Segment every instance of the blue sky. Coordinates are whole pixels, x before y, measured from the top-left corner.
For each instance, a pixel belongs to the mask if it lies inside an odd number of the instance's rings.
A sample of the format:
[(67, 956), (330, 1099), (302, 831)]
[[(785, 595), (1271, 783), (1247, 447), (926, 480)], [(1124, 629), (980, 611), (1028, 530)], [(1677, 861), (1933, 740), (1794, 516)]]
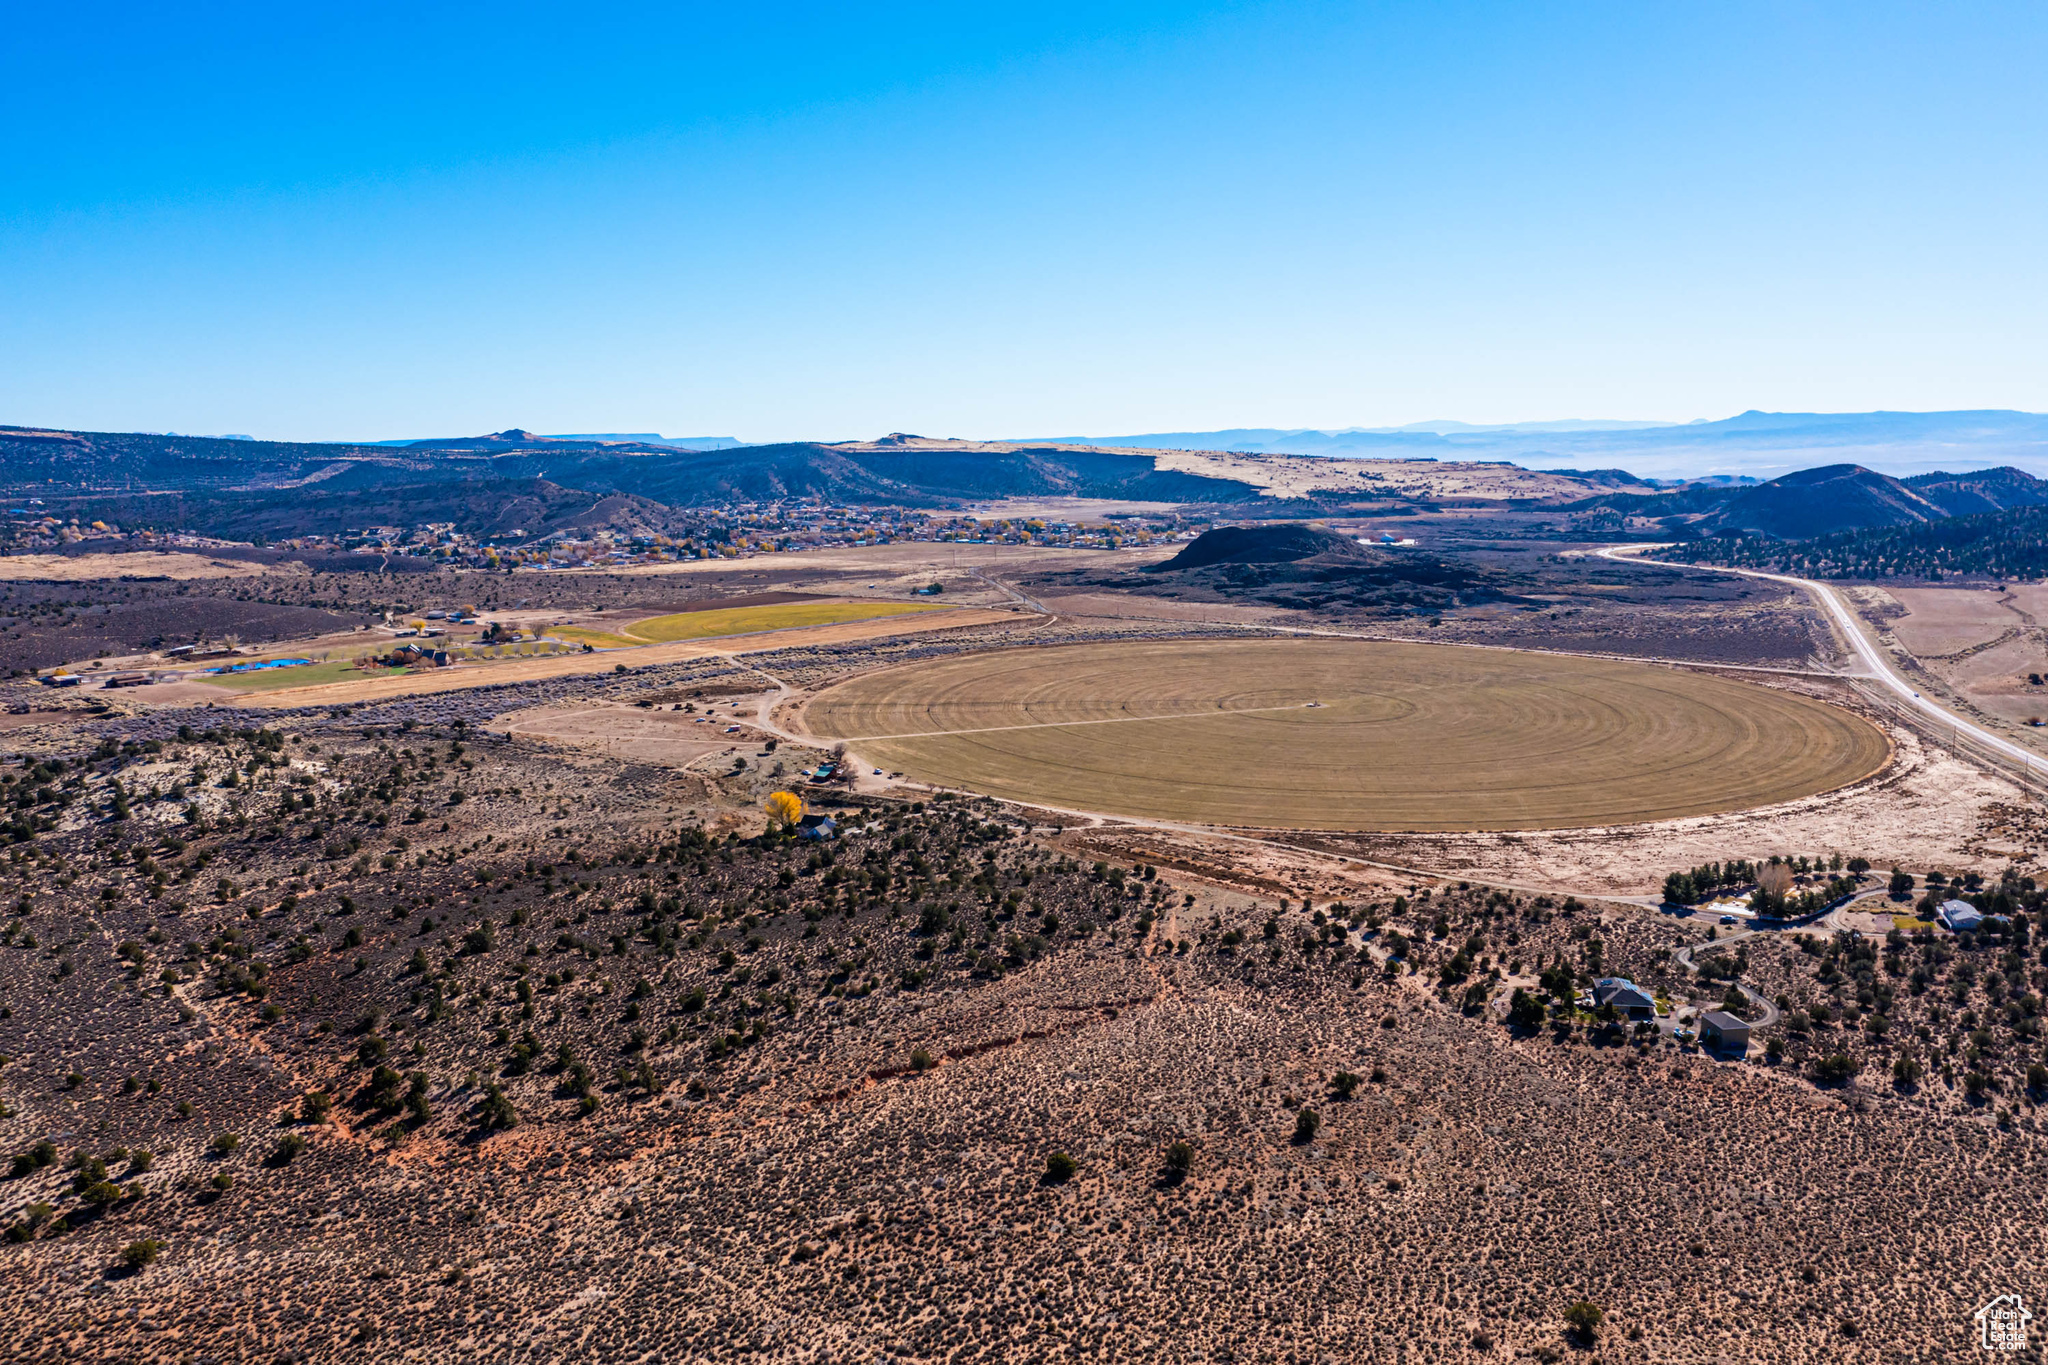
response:
[(2035, 4), (1120, 4), (708, 6), (102, 4), (18, 6), (0, 46), (0, 422), (326, 439), (448, 435), (506, 427), (837, 439), (878, 434), (1004, 435), (1581, 417), (1687, 418), (1761, 409), (2048, 408), (2047, 9)]

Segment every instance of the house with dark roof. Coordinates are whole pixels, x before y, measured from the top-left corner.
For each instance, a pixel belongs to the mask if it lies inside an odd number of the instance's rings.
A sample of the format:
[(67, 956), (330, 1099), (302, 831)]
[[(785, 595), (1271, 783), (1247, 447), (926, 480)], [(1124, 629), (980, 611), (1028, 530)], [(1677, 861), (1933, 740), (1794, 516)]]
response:
[(1701, 1018), (1701, 1041), (1703, 1046), (1716, 1051), (1740, 1054), (1747, 1051), (1750, 1032), (1750, 1024), (1738, 1016), (1722, 1011), (1711, 1011)]
[(1626, 1017), (1636, 1020), (1653, 1019), (1656, 1011), (1654, 997), (1628, 979), (1608, 977), (1596, 980), (1592, 992), (1595, 1006), (1611, 1005)]

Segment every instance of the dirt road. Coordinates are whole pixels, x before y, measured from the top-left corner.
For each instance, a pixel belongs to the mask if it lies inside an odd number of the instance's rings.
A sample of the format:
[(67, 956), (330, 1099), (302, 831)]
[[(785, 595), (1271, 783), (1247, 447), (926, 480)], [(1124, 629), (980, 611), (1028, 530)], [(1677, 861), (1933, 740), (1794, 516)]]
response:
[[(1720, 950), (1767, 931), (1752, 929), (1739, 929), (1724, 936), (1684, 947), (1673, 954), (1673, 959), (1688, 971), (1694, 971), (1693, 954), (1700, 949)], [(1747, 982), (1738, 979), (1733, 983), (1751, 1004), (1764, 1012), (1760, 1019), (1752, 1021), (1752, 1028), (1761, 1029), (1773, 1026), (1779, 1021), (1780, 1011), (1774, 1002)]]

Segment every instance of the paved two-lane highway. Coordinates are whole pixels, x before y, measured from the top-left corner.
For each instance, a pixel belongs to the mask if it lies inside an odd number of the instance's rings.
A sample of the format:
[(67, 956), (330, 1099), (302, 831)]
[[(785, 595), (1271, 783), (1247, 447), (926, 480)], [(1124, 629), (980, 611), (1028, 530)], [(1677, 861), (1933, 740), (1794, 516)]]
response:
[(1894, 691), (1902, 701), (1999, 754), (2028, 766), (2043, 761), (2040, 755), (1980, 727), (1925, 696), (1894, 669), (1884, 650), (1869, 636), (1860, 620), (1835, 589), (1821, 582), (1762, 571), (1649, 559), (1648, 552), (1665, 547), (1659, 545), (1612, 547), (1598, 552), (1601, 556), (1619, 562), (1641, 562), (1682, 569), (1701, 569), (1775, 582), (1803, 589), (1819, 602), (1848, 639), (1852, 649), (1867, 671), (1861, 675)]

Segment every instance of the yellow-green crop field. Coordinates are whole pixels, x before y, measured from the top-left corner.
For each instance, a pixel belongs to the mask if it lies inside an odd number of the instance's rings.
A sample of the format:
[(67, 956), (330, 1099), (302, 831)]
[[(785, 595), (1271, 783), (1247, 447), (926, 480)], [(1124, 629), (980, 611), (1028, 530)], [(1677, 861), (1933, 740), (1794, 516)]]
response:
[(684, 612), (635, 621), (621, 631), (638, 643), (665, 643), (781, 629), (835, 624), (943, 609), (939, 603), (870, 602), (806, 602)]

